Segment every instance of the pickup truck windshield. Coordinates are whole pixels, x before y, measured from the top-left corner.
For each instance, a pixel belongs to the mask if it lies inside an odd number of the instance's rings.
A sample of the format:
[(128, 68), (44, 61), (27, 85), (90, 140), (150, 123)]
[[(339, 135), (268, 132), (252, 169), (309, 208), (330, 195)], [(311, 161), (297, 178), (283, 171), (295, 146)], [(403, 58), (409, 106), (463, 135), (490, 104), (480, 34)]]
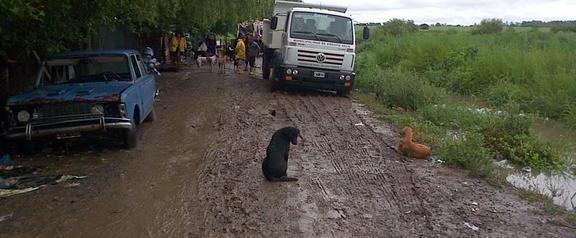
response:
[(350, 18), (333, 15), (319, 13), (305, 12), (294, 12), (292, 16), (290, 32), (290, 36), (293, 38), (315, 40), (339, 43), (348, 44), (353, 44), (354, 40), (353, 33), (352, 21)]
[(63, 58), (50, 60), (46, 62), (46, 70), (42, 75), (42, 79), (40, 83), (44, 85), (51, 84), (81, 83), (92, 82), (115, 81), (130, 81), (131, 78), (128, 61), (127, 57), (123, 56), (109, 55), (111, 56), (95, 56), (80, 58)]

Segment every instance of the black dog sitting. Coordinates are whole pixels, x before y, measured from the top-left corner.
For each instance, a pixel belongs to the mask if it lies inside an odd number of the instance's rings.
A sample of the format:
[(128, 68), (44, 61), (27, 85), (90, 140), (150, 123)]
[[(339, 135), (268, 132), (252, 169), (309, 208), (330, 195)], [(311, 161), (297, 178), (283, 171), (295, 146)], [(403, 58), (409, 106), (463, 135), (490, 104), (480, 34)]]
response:
[(299, 129), (292, 127), (285, 127), (275, 132), (267, 148), (267, 155), (263, 162), (262, 166), (262, 170), (264, 175), (268, 181), (298, 181), (298, 178), (288, 177), (286, 171), (287, 172), (290, 143), (296, 145), (299, 134)]

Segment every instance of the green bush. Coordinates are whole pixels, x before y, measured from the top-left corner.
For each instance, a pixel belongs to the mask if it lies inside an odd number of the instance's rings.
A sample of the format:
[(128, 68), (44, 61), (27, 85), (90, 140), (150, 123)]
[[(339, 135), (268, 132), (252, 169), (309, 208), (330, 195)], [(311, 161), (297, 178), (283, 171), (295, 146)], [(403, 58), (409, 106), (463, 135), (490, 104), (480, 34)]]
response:
[(522, 89), (517, 85), (507, 82), (500, 82), (490, 86), (484, 89), (484, 93), (483, 97), (487, 99), (490, 104), (497, 107), (503, 107), (515, 100), (517, 95), (521, 93)]
[(382, 28), (385, 34), (396, 36), (417, 31), (419, 27), (415, 25), (413, 20), (393, 19), (392, 19), (382, 24)]
[(372, 75), (372, 77), (377, 77), (371, 79), (373, 89), (383, 103), (389, 106), (393, 106), (400, 107), (411, 110), (416, 110), (421, 107), (428, 105), (445, 103), (448, 97), (446, 92), (442, 89), (431, 85), (426, 81), (417, 76), (416, 74), (403, 72), (398, 70), (380, 70), (378, 75)]
[(484, 177), (488, 176), (493, 171), (492, 154), (490, 151), (482, 146), (483, 142), (483, 136), (477, 133), (465, 133), (459, 136), (449, 136), (444, 138), (440, 145), (434, 148), (434, 153), (446, 161), (447, 164), (459, 166), (471, 170), (476, 175)]
[(479, 132), (493, 125), (493, 121), (499, 119), (492, 113), (487, 111), (487, 109), (473, 109), (465, 106), (449, 105), (429, 105), (418, 111), (418, 113), (424, 121), (429, 121), (435, 125), (458, 131), (462, 130), (475, 132)]
[(512, 135), (504, 134), (500, 134), (489, 137), (487, 137), (486, 142), (490, 147), (501, 154), (511, 162), (523, 166), (529, 166), (533, 168), (550, 170), (561, 169), (563, 165), (563, 163), (559, 156), (550, 146), (543, 143), (536, 138), (527, 134)]
[(476, 28), (471, 32), (474, 34), (494, 34), (502, 31), (503, 29), (504, 24), (502, 20), (500, 19), (485, 19), (481, 21), (480, 25), (476, 26)]
[(551, 29), (551, 31), (556, 33), (557, 32), (576, 32), (576, 23), (572, 23), (570, 24), (566, 24), (554, 26)]

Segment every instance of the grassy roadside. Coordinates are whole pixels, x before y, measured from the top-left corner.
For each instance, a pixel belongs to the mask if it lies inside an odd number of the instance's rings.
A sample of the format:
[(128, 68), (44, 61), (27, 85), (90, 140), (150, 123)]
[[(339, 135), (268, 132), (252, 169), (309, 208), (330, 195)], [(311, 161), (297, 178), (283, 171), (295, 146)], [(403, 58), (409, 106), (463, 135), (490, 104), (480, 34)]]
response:
[[(569, 155), (575, 151), (565, 140), (549, 140), (534, 132), (534, 124), (538, 121), (557, 121), (563, 130), (550, 130), (564, 134), (576, 127), (576, 84), (572, 77), (576, 74), (576, 53), (569, 48), (576, 44), (575, 32), (556, 32), (525, 28), (510, 28), (488, 34), (475, 34), (472, 28), (431, 28), (425, 31), (416, 29), (407, 22), (396, 21), (389, 26), (372, 28), (371, 40), (359, 41), (357, 49), (357, 77), (355, 98), (364, 104), (384, 120), (392, 123), (399, 129), (407, 125), (416, 129), (416, 141), (430, 145), (435, 155), (449, 166), (461, 167), (470, 171), (472, 175), (485, 178), (490, 184), (499, 187), (506, 186), (509, 170), (497, 166), (494, 161), (504, 159), (517, 168), (529, 167), (536, 171), (553, 172), (574, 170), (575, 160)], [(520, 189), (520, 196), (531, 202), (539, 203), (541, 209), (537, 212), (554, 218), (548, 222), (571, 227), (576, 226), (576, 213), (567, 211), (553, 203), (552, 199), (532, 191)]]
[[(479, 176), (485, 178), (488, 183), (496, 187), (510, 186), (506, 179), (510, 171), (506, 169), (496, 166), (493, 162), (494, 151), (487, 147), (484, 142), (479, 140), (479, 137), (483, 137), (482, 133), (476, 133), (470, 130), (466, 132), (457, 133), (454, 127), (448, 126), (438, 125), (430, 121), (425, 120), (426, 116), (419, 112), (411, 112), (399, 107), (388, 106), (381, 102), (374, 93), (367, 93), (362, 91), (358, 91), (353, 95), (355, 100), (357, 100), (365, 105), (381, 119), (391, 123), (399, 129), (404, 126), (410, 126), (416, 128), (417, 132), (416, 137), (417, 141), (423, 141), (431, 145), (435, 155), (439, 157), (450, 166), (455, 166), (462, 167), (470, 171), (472, 176)], [(553, 202), (551, 197), (540, 194), (533, 190), (518, 188), (519, 197), (530, 203), (537, 205), (539, 209), (533, 211), (535, 214), (547, 216), (548, 218), (547, 222), (560, 226), (576, 229), (576, 212), (567, 210)], [(438, 111), (439, 114), (443, 114), (443, 111)]]
[[(575, 73), (576, 54), (565, 50), (574, 41), (570, 36), (576, 34), (565, 32), (553, 32), (508, 30), (488, 35), (477, 35), (465, 30), (434, 30), (426, 31), (400, 30), (398, 34), (393, 34), (385, 27), (373, 28), (372, 39), (358, 43), (357, 83), (355, 87), (361, 91), (356, 97), (399, 127), (410, 126), (416, 129), (419, 140), (431, 145), (436, 155), (449, 165), (462, 167), (481, 177), (492, 178), (495, 173), (494, 159), (507, 159), (512, 165), (544, 171), (556, 171), (565, 170), (571, 162), (563, 156), (566, 151), (559, 145), (555, 145), (539, 138), (531, 129), (534, 119), (548, 117), (562, 121), (569, 126), (572, 122), (571, 108), (576, 106), (572, 91), (576, 91), (576, 85), (569, 78)], [(397, 22), (394, 27), (409, 27)]]
[[(483, 139), (481, 134), (470, 131), (461, 131), (456, 128), (457, 124), (453, 122), (435, 124), (433, 122), (424, 120), (422, 113), (411, 111), (407, 111), (402, 108), (392, 106), (388, 106), (383, 103), (373, 94), (360, 91), (354, 94), (355, 99), (366, 105), (369, 109), (377, 114), (383, 120), (390, 122), (398, 128), (409, 126), (415, 128), (416, 132), (416, 140), (426, 143), (432, 147), (434, 155), (445, 162), (448, 166), (455, 166), (462, 167), (471, 171), (472, 175), (474, 175), (486, 178), (490, 183), (496, 186), (503, 186), (506, 182), (505, 180), (506, 174), (496, 168), (492, 162), (493, 154), (489, 149), (482, 146)], [(437, 115), (443, 113), (439, 111)]]

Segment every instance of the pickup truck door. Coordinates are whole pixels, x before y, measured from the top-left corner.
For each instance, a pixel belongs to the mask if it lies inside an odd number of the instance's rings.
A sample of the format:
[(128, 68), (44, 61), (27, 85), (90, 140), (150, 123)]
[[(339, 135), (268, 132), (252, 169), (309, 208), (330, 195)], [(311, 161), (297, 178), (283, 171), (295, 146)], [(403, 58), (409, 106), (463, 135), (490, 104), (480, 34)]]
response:
[(156, 87), (155, 80), (154, 76), (148, 72), (147, 68), (146, 68), (140, 55), (137, 54), (133, 56), (137, 59), (136, 60), (137, 64), (140, 71), (141, 76), (136, 78), (135, 85), (139, 92), (141, 99), (141, 119), (143, 120), (151, 111), (153, 107), (154, 99), (156, 91)]

